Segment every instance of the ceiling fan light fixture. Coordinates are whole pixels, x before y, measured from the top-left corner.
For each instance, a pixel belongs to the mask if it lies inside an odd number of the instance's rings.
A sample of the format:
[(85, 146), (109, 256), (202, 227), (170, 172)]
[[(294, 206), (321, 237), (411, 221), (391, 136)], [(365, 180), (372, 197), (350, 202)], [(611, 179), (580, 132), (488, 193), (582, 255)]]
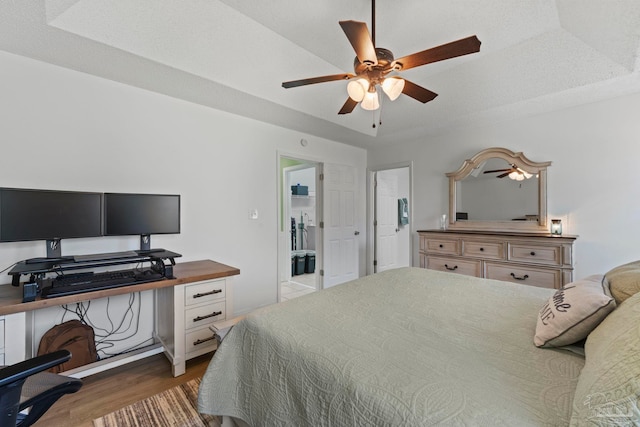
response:
[(523, 174), (516, 170), (510, 173), (509, 173), (508, 177), (513, 180), (520, 181), (524, 180), (525, 178)]
[(379, 107), (378, 93), (374, 90), (373, 92), (368, 91), (365, 95), (364, 98), (361, 103), (361, 107), (366, 110), (372, 111), (373, 110), (377, 110)]
[(401, 78), (397, 77), (388, 77), (384, 79), (382, 84), (382, 88), (385, 93), (389, 98), (392, 102), (393, 101), (398, 98), (403, 91), (405, 84), (405, 80)]
[(352, 80), (348, 83), (347, 87), (347, 91), (350, 98), (357, 102), (361, 102), (365, 98), (365, 94), (367, 94), (369, 89), (369, 82), (363, 78), (359, 78), (361, 79)]

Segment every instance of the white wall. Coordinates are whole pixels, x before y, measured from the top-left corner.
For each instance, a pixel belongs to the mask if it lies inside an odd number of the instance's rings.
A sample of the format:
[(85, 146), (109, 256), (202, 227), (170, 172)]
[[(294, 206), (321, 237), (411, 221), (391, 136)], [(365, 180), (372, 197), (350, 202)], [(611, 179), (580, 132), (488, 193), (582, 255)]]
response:
[[(360, 218), (365, 218), (365, 186), (366, 154), (364, 150), (288, 130), (143, 90), (14, 55), (0, 52), (0, 137), (3, 161), (0, 170), (0, 186), (108, 192), (156, 192), (182, 194), (181, 235), (152, 236), (152, 245), (169, 249), (183, 254), (181, 261), (211, 259), (240, 268), (241, 274), (233, 280), (236, 314), (277, 301), (277, 151), (281, 151), (330, 163), (346, 164), (357, 168), (361, 177), (362, 199), (357, 207)], [(63, 255), (135, 249), (139, 243), (136, 237), (104, 237), (93, 239), (69, 239), (62, 242)], [(23, 259), (45, 255), (45, 242), (0, 243), (0, 258), (4, 267)], [(250, 220), (248, 212), (253, 209), (259, 210), (259, 220)], [(360, 270), (364, 272), (365, 259), (363, 250)], [(304, 137), (309, 145), (303, 148), (299, 141)]]
[[(414, 160), (414, 230), (437, 228), (439, 215), (448, 211), (448, 185), (445, 173), (457, 170), (465, 159), (486, 148), (499, 146), (522, 152), (533, 161), (553, 161), (548, 171), (548, 204), (549, 218), (562, 218), (564, 234), (579, 235), (575, 247), (575, 277), (579, 278), (591, 274), (602, 273), (619, 264), (640, 259), (640, 187), (636, 173), (640, 156), (640, 93), (606, 101), (562, 110), (538, 116), (520, 119), (484, 127), (462, 128), (440, 136), (419, 141), (409, 144), (372, 150), (369, 154), (369, 167), (410, 160)], [(414, 234), (414, 265), (418, 265), (417, 239)]]

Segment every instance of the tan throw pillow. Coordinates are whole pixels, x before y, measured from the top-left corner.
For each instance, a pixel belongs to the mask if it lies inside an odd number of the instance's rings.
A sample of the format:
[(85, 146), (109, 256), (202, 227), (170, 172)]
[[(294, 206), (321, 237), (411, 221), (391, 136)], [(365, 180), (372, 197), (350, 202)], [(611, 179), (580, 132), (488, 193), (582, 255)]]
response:
[(637, 261), (619, 266), (611, 270), (605, 274), (604, 284), (609, 287), (611, 294), (618, 304), (637, 293), (640, 292), (640, 261)]
[(640, 415), (640, 292), (624, 302), (593, 331), (589, 335), (585, 344), (585, 363), (578, 380), (573, 401), (573, 409), (570, 426), (626, 426), (639, 425)]
[(585, 338), (616, 306), (615, 300), (605, 293), (602, 283), (602, 275), (593, 275), (581, 280), (572, 282), (557, 290), (539, 312), (534, 340), (534, 344), (539, 347), (554, 347), (570, 345)]

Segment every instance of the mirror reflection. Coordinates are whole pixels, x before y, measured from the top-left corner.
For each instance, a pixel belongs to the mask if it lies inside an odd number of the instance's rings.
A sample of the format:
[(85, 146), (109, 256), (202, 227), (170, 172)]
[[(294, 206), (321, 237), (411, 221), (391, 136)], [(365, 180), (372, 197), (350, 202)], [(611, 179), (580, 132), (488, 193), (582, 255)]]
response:
[(456, 183), (456, 220), (485, 221), (538, 221), (538, 177), (502, 159), (492, 158), (482, 163), (471, 171), (469, 175)]
[(484, 150), (464, 161), (458, 170), (445, 174), (449, 179), (449, 227), (458, 230), (485, 230), (511, 232), (525, 232), (548, 233), (546, 198), (546, 179), (547, 167), (551, 165), (551, 161), (541, 162), (530, 161), (522, 152), (514, 152), (506, 148), (495, 147)]

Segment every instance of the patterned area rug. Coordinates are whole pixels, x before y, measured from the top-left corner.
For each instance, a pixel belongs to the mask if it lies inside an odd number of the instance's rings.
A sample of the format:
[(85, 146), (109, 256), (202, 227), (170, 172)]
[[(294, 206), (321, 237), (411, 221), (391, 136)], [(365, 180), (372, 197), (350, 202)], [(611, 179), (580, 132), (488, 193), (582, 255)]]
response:
[(185, 427), (220, 427), (218, 419), (209, 415), (199, 414), (197, 410), (197, 400), (200, 377), (190, 381), (113, 412), (93, 421), (94, 427), (157, 427), (162, 426)]

